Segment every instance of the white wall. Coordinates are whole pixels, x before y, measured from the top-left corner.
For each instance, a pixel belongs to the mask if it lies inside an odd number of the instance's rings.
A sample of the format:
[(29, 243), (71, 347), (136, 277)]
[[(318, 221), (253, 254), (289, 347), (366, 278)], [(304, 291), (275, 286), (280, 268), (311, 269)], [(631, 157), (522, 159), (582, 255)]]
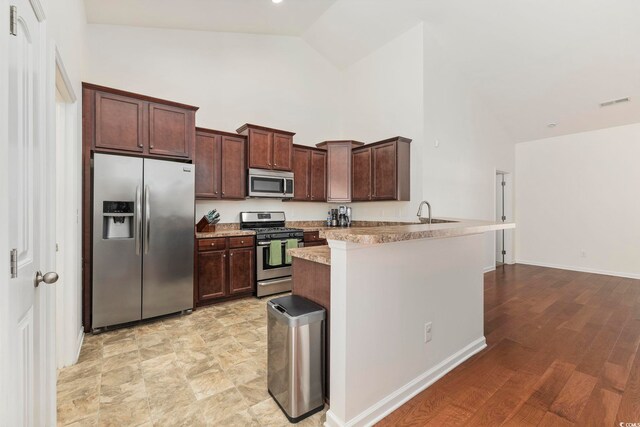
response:
[[(514, 172), (514, 145), (502, 127), (488, 112), (481, 98), (469, 88), (469, 81), (461, 74), (459, 65), (452, 61), (446, 45), (426, 25), (424, 33), (424, 134), (425, 143), (422, 160), (423, 197), (431, 202), (436, 216), (443, 216), (495, 220), (495, 170)], [(495, 267), (495, 237), (488, 232), (485, 236), (485, 269)], [(439, 147), (434, 146), (437, 139)]]
[[(295, 131), (294, 144), (313, 145), (327, 139), (340, 138), (340, 113), (341, 73), (298, 37), (220, 33), (94, 25), (90, 25), (88, 33), (88, 51), (84, 80), (90, 82), (199, 106), (196, 118), (198, 126), (233, 132), (246, 122)], [(208, 210), (214, 208), (221, 212), (222, 222), (238, 222), (238, 212), (245, 210), (285, 210), (288, 219), (326, 219), (327, 204), (321, 203), (282, 202), (278, 200), (248, 200), (242, 201), (197, 202), (195, 217), (199, 218)]]
[(367, 202), (351, 203), (355, 220), (416, 220), (417, 207), (422, 197), (421, 169), (423, 144), (423, 48), (423, 25), (421, 23), (344, 70), (344, 89), (342, 125), (342, 137), (365, 142), (372, 142), (396, 136), (404, 136), (412, 139), (411, 148), (411, 202)]
[(516, 144), (516, 220), (518, 227), (516, 238), (516, 251), (518, 262), (640, 278), (640, 200), (638, 193), (640, 170), (637, 163), (640, 156), (640, 124), (634, 124)]

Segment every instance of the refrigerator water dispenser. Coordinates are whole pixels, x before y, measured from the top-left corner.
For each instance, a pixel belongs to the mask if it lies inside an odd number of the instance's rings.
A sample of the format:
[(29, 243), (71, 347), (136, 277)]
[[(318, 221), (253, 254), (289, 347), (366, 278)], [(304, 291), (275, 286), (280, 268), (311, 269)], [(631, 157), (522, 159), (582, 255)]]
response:
[(134, 201), (103, 201), (103, 239), (132, 239), (134, 236)]

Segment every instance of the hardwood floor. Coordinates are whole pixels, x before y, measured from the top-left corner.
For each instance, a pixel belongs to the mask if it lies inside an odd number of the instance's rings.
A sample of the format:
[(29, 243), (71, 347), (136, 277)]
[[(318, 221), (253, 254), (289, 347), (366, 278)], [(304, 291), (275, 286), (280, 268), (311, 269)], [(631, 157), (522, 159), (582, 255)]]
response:
[(450, 426), (454, 425), (485, 426), (617, 426), (621, 423), (640, 423), (640, 280), (521, 265), (499, 267), (496, 271), (485, 275), (485, 331), (488, 347), (405, 404), (380, 422), (379, 426)]

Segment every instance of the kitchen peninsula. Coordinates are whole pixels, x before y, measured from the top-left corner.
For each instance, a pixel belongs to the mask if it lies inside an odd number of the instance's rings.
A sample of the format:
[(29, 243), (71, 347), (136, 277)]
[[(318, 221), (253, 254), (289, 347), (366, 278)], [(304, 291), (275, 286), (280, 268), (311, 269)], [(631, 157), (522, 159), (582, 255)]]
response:
[[(410, 223), (389, 225), (381, 224), (338, 229), (319, 228), (320, 237), (327, 239), (329, 247), (298, 248), (289, 251), (294, 258), (293, 293), (302, 288), (306, 298), (311, 291), (330, 302), (326, 307), (330, 315), (328, 335), (330, 339), (329, 346), (331, 405), (326, 422), (327, 426), (368, 425), (376, 422), (486, 346), (483, 325), (483, 257), (485, 250), (484, 232), (515, 228), (515, 224), (473, 220), (435, 220), (433, 224)], [(315, 264), (328, 271), (329, 281), (316, 274), (309, 276), (309, 264)]]

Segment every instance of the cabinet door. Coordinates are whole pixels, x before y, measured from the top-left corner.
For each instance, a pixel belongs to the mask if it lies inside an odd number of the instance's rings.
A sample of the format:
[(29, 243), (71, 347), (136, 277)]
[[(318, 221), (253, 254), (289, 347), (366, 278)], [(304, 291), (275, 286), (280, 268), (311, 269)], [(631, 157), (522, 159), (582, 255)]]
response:
[(310, 181), (310, 190), (311, 200), (316, 201), (326, 201), (326, 177), (327, 157), (326, 152), (311, 150), (310, 162), (311, 166)]
[(328, 146), (327, 159), (327, 201), (332, 202), (350, 202), (351, 200), (351, 149), (352, 145), (349, 141), (345, 143), (334, 143)]
[(198, 133), (196, 137), (195, 156), (194, 160), (195, 164), (195, 194), (196, 198), (204, 198), (215, 199), (220, 197), (220, 184), (221, 136), (203, 133)]
[(397, 172), (396, 143), (392, 142), (372, 147), (373, 189), (372, 199), (377, 200), (395, 200), (397, 197)]
[(293, 141), (292, 136), (275, 133), (273, 135), (273, 169), (291, 171), (292, 169), (292, 163)]
[(232, 294), (245, 293), (253, 291), (254, 287), (254, 266), (255, 252), (254, 248), (241, 248), (239, 249), (233, 249), (229, 250), (229, 293)]
[(186, 158), (190, 157), (190, 151), (195, 132), (194, 125), (191, 118), (192, 112), (178, 108), (159, 104), (149, 103), (149, 154), (156, 155)]
[(360, 201), (371, 200), (371, 148), (366, 148), (364, 149), (358, 149), (353, 151), (352, 158), (353, 177), (352, 178), (352, 201)]
[(223, 135), (221, 138), (221, 176), (222, 198), (227, 199), (244, 199), (246, 196), (246, 169), (245, 162), (246, 142), (244, 138)]
[(226, 250), (220, 250), (208, 252), (198, 252), (198, 301), (204, 301), (227, 296), (226, 285)]
[(293, 162), (294, 184), (294, 195), (293, 200), (305, 201), (310, 199), (310, 184), (309, 180), (310, 170), (310, 151), (312, 150), (296, 147), (293, 148)]
[(134, 152), (144, 152), (144, 136), (143, 127), (145, 102), (122, 96), (100, 92), (95, 92), (95, 147)]
[(249, 153), (249, 168), (272, 169), (273, 133), (267, 131), (256, 129), (249, 129), (248, 135)]

